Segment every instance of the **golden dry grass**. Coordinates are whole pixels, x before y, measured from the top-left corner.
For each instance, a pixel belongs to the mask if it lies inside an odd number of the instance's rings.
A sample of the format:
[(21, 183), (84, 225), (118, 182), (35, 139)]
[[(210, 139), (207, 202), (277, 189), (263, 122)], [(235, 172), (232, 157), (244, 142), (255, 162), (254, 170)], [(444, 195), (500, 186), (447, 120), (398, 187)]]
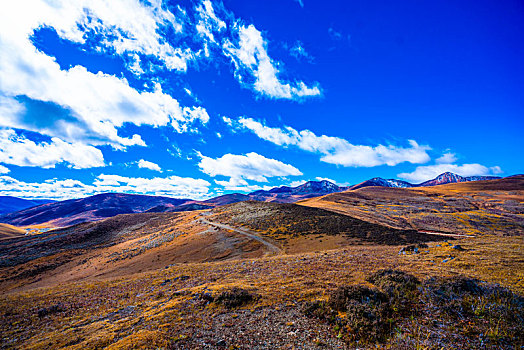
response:
[[(95, 282), (72, 283), (59, 286), (8, 294), (0, 297), (0, 332), (6, 344), (32, 349), (54, 348), (91, 349), (102, 347), (127, 348), (131, 345), (146, 348), (156, 348), (191, 340), (192, 330), (198, 330), (223, 310), (219, 307), (211, 305), (203, 307), (195, 296), (205, 291), (213, 293), (235, 286), (251, 289), (262, 296), (258, 302), (249, 306), (252, 310), (269, 308), (295, 307), (303, 301), (327, 297), (326, 293), (340, 285), (365, 284), (365, 276), (381, 268), (393, 268), (403, 270), (423, 279), (429, 276), (450, 276), (462, 274), (503, 285), (518, 293), (524, 293), (524, 257), (522, 237), (507, 237), (486, 236), (453, 241), (467, 250), (459, 251), (446, 243), (433, 243), (419, 254), (398, 255), (398, 247), (387, 246), (355, 246), (331, 251), (212, 263), (181, 264), (153, 272)], [(55, 304), (60, 305), (62, 311), (39, 318), (37, 311)], [(453, 260), (442, 262), (452, 256)]]

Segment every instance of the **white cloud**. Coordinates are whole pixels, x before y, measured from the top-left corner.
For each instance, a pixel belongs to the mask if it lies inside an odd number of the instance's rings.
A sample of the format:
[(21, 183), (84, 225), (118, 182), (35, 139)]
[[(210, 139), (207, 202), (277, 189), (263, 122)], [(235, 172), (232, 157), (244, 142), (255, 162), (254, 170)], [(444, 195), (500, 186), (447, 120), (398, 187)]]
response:
[(64, 163), (74, 168), (78, 169), (105, 166), (104, 159), (101, 151), (97, 148), (80, 143), (69, 143), (57, 138), (52, 138), (50, 142), (35, 142), (17, 134), (14, 130), (8, 129), (0, 129), (0, 162), (20, 166), (34, 166), (46, 168), (54, 168), (57, 163)]
[(308, 87), (302, 80), (293, 84), (286, 82), (281, 82), (278, 77), (280, 71), (267, 52), (267, 43), (263, 38), (261, 32), (252, 25), (246, 26), (242, 24), (236, 24), (235, 27), (240, 37), (236, 45), (227, 40), (223, 44), (224, 51), (232, 60), (236, 67), (236, 75), (240, 82), (244, 84), (247, 83), (244, 75), (254, 76), (255, 80), (253, 86), (256, 91), (265, 96), (273, 98), (296, 99), (301, 99), (305, 97), (316, 96), (322, 95), (318, 83)]
[(194, 198), (201, 198), (208, 194), (210, 184), (207, 180), (175, 176), (171, 176), (163, 178), (158, 177), (152, 178), (133, 178), (116, 175), (108, 175), (102, 174), (97, 177), (93, 184), (97, 191), (102, 192), (119, 192), (145, 194), (163, 195), (175, 197)]
[(464, 164), (460, 165), (454, 164), (437, 164), (425, 166), (418, 166), (412, 173), (399, 173), (397, 176), (403, 179), (417, 183), (423, 182), (432, 179), (445, 172), (451, 172), (465, 177), (470, 176), (482, 176), (493, 175), (501, 173), (501, 169), (497, 166), (489, 168), (483, 165), (474, 163), (475, 164)]
[(457, 158), (455, 154), (454, 153), (446, 152), (440, 157), (435, 160), (436, 163), (439, 164), (448, 164), (453, 163), (457, 161)]
[(162, 170), (158, 164), (149, 161), (143, 160), (145, 159), (140, 159), (138, 162), (138, 167), (141, 168), (149, 169), (155, 171), (162, 172)]
[(363, 145), (354, 145), (342, 138), (323, 135), (319, 136), (308, 130), (298, 131), (288, 126), (282, 128), (274, 127), (269, 127), (251, 118), (240, 118), (233, 126), (239, 129), (245, 129), (254, 133), (260, 138), (281, 146), (295, 146), (305, 151), (322, 154), (321, 161), (328, 163), (333, 164), (351, 167), (370, 167), (382, 165), (386, 165), (393, 166), (403, 162), (408, 162), (418, 164), (429, 162), (430, 158), (426, 151), (430, 149), (428, 146), (419, 145), (415, 140), (408, 140), (409, 147), (402, 147), (390, 145), (386, 146), (382, 145), (373, 146)]
[(323, 177), (316, 177), (315, 180), (320, 181), (328, 181), (332, 183), (337, 185), (338, 186), (347, 186), (350, 184), (346, 182), (342, 183), (339, 183), (335, 180), (329, 178)]
[[(21, 2), (7, 2), (0, 4), (0, 111), (0, 122), (2, 126), (30, 130), (71, 142), (79, 140), (92, 145), (109, 144), (116, 148), (145, 144), (139, 135), (121, 137), (118, 131), (126, 122), (138, 125), (163, 126), (170, 125), (178, 132), (187, 132), (195, 122), (207, 123), (209, 117), (202, 107), (181, 107), (177, 101), (162, 91), (161, 85), (156, 83), (151, 91), (140, 92), (130, 86), (126, 79), (101, 72), (95, 74), (78, 65), (63, 70), (54, 58), (37, 49), (31, 40), (34, 31), (43, 27), (53, 28), (62, 39), (84, 45), (89, 37), (95, 35), (99, 46), (93, 49), (124, 55), (130, 54), (134, 72), (140, 71), (138, 54), (152, 56), (163, 64), (165, 69), (186, 71), (187, 61), (194, 58), (187, 50), (172, 47), (161, 34), (167, 27), (178, 33), (183, 29), (172, 13), (162, 8), (160, 0), (147, 4), (134, 0), (111, 1), (95, 0), (83, 1), (52, 1), (32, 0)], [(13, 98), (18, 96), (26, 96), (33, 100), (56, 104), (68, 110), (70, 119), (47, 116), (47, 125), (36, 118), (24, 118), (24, 106)]]
[(229, 177), (238, 183), (242, 183), (241, 180), (251, 180), (259, 182), (268, 182), (267, 177), (274, 177), (297, 176), (302, 174), (298, 169), (293, 166), (274, 159), (267, 158), (254, 152), (243, 155), (226, 154), (219, 158), (215, 159), (199, 154), (200, 159), (199, 166), (202, 171), (212, 177), (219, 176), (224, 176)]
[(8, 176), (0, 176), (0, 186), (4, 195), (8, 195), (20, 197), (41, 198), (46, 198), (59, 200), (83, 197), (100, 193), (113, 192), (118, 192), (138, 194), (160, 195), (173, 197), (199, 199), (203, 199), (208, 197), (210, 183), (202, 179), (186, 178), (175, 176), (171, 176), (163, 178), (156, 177), (151, 179), (145, 178), (133, 178), (116, 175), (106, 175), (102, 174), (96, 178), (92, 184), (86, 184), (77, 180), (68, 179), (64, 180), (50, 179), (43, 182), (26, 182), (18, 180)]
[(231, 127), (233, 126), (233, 120), (231, 118), (224, 116), (222, 118), (225, 123)]
[(6, 174), (10, 172), (10, 170), (6, 167), (2, 165), (0, 165), (0, 174)]
[(213, 42), (216, 42), (213, 32), (216, 31), (220, 32), (226, 29), (227, 27), (226, 23), (217, 17), (214, 10), (212, 3), (208, 0), (204, 0), (196, 9), (199, 20), (196, 26), (197, 31), (202, 35)]
[(287, 185), (289, 187), (297, 187), (306, 183), (308, 181), (304, 180), (297, 180), (292, 182)]
[(268, 190), (272, 188), (271, 186), (263, 186), (250, 184), (245, 180), (241, 178), (231, 178), (228, 180), (215, 180), (215, 183), (223, 187), (224, 190), (228, 191), (247, 192), (251, 192), (259, 190)]

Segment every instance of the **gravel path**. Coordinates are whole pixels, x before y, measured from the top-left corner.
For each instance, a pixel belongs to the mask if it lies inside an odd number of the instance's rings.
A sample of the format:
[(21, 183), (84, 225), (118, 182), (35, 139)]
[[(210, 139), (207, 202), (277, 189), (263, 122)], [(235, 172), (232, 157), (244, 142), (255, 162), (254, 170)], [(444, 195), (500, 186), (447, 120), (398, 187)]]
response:
[(200, 221), (201, 223), (217, 227), (228, 230), (234, 231), (240, 234), (255, 240), (261, 243), (268, 248), (270, 253), (279, 254), (283, 251), (277, 246), (267, 241), (261, 237), (255, 234), (248, 230), (230, 226), (225, 224), (214, 222), (209, 221), (205, 219), (201, 218)]

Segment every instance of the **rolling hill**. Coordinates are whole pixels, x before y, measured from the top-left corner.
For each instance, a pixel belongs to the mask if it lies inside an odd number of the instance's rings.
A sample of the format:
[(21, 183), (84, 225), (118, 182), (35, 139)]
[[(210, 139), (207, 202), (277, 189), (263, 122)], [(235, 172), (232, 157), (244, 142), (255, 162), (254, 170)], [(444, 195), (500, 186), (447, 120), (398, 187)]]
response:
[(524, 176), (520, 175), (500, 179), (469, 182), (460, 182), (427, 187), (401, 188), (377, 187), (365, 187), (301, 201), (296, 204), (315, 207), (349, 215), (366, 221), (378, 223), (397, 228), (432, 231), (448, 233), (475, 234), (524, 235)]
[(41, 199), (25, 199), (16, 197), (8, 196), (0, 196), (0, 215), (9, 213), (40, 205), (54, 202), (53, 200)]
[(84, 198), (67, 200), (63, 201), (45, 204), (0, 216), (0, 221), (6, 223), (17, 226), (42, 224), (46, 223), (50, 226), (65, 226), (83, 222), (100, 220), (120, 214), (144, 212), (156, 206), (164, 205), (177, 206), (188, 202), (191, 200), (165, 197), (140, 195), (116, 193), (105, 193)]

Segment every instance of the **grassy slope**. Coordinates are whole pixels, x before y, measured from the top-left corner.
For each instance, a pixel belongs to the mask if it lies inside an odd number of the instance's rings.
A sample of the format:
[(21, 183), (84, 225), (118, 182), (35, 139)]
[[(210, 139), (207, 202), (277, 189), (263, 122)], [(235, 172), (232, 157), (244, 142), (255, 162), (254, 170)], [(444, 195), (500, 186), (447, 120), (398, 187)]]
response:
[(296, 203), (301, 205), (315, 207), (349, 215), (357, 218), (398, 228), (435, 231), (452, 233), (471, 234), (524, 235), (524, 177), (516, 177), (507, 179), (443, 185), (439, 186), (404, 189), (396, 188), (369, 187), (356, 190), (332, 194), (303, 201)]
[[(248, 350), (246, 337), (259, 345), (269, 338), (281, 337), (286, 343), (314, 348), (316, 343), (338, 344), (333, 330), (325, 329), (323, 323), (304, 319), (297, 311), (301, 302), (326, 297), (327, 292), (341, 285), (364, 283), (365, 275), (382, 267), (398, 268), (419, 277), (465, 274), (487, 281), (501, 283), (520, 293), (524, 292), (523, 276), (524, 262), (521, 248), (524, 244), (522, 237), (506, 237), (502, 243), (498, 237), (485, 237), (456, 241), (468, 250), (459, 252), (446, 245), (431, 243), (427, 253), (399, 257), (394, 246), (358, 246), (322, 253), (312, 253), (223, 262), (194, 264), (181, 264), (149, 273), (113, 280), (69, 284), (52, 288), (0, 296), (0, 331), (6, 344), (24, 344), (24, 348), (54, 348), (68, 346), (72, 349), (86, 349), (109, 345), (113, 348), (126, 348), (132, 344), (153, 348), (170, 344), (175, 348), (198, 348), (199, 344), (226, 339), (227, 343)], [(205, 292), (214, 294), (232, 285), (250, 289), (261, 295), (260, 300), (241, 309), (227, 310), (212, 303), (205, 305), (198, 296)], [(422, 341), (424, 337), (415, 330), (407, 327), (400, 336)], [(287, 335), (301, 327), (315, 335), (308, 338), (294, 337)], [(38, 318), (38, 311), (51, 305), (59, 305), (59, 311)], [(264, 318), (252, 318), (259, 314), (264, 314), (276, 323), (269, 329), (264, 328)], [(450, 254), (456, 257), (453, 261), (443, 262)]]

